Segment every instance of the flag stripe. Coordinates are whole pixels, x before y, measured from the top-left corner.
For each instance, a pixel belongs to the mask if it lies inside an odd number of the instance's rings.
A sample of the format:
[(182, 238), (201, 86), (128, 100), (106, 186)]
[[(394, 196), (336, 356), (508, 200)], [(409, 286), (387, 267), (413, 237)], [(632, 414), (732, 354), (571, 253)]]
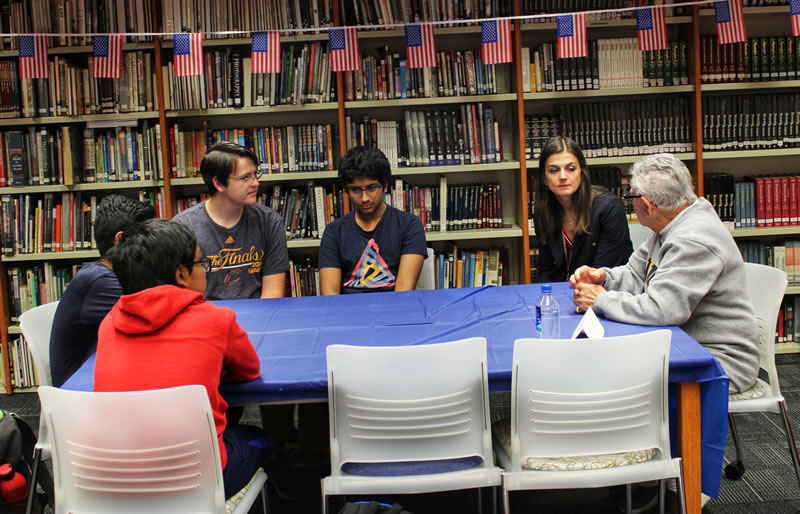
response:
[[(203, 75), (202, 39), (202, 33), (192, 33), (190, 34), (175, 34), (173, 43), (175, 75), (178, 76)], [(183, 53), (183, 47), (186, 47), (187, 51)], [(179, 52), (179, 45), (181, 49)]]
[[(95, 78), (120, 78), (122, 75), (122, 40), (123, 36), (118, 34), (93, 37), (93, 74)], [(100, 54), (101, 50), (100, 47), (105, 46), (105, 55)]]
[(665, 49), (668, 47), (664, 9), (661, 7), (650, 7), (637, 9), (637, 28), (639, 48), (640, 51)]
[(47, 36), (39, 35), (34, 36), (19, 36), (18, 42), (19, 53), (20, 75), (20, 79), (37, 78), (49, 78), (49, 73), (47, 44)]
[(482, 36), (482, 58), (483, 64), (498, 64), (512, 62), (512, 51), (510, 27), (511, 22), (507, 19), (500, 19), (481, 22)]
[(715, 2), (715, 15), (718, 38), (720, 44), (726, 44), (745, 41), (747, 40), (745, 27), (743, 19), (741, 0), (723, 0)]
[[(557, 16), (558, 36), (558, 58), (585, 57), (587, 54), (586, 31), (586, 22), (585, 13), (560, 16)], [(570, 20), (572, 25), (572, 29), (571, 33), (562, 33), (562, 26), (569, 26)]]
[[(434, 40), (434, 28), (432, 25), (423, 24), (423, 25), (405, 26), (406, 36), (408, 68), (415, 68), (436, 67), (436, 54)], [(410, 43), (410, 33), (419, 30), (419, 44), (414, 44)]]
[(343, 28), (329, 30), (329, 37), (331, 68), (332, 71), (351, 71), (360, 69), (360, 56), (359, 52), (357, 30), (354, 28)]
[(281, 52), (280, 45), (280, 33), (277, 31), (270, 31), (265, 33), (254, 33), (252, 36), (252, 58), (251, 65), (252, 73), (279, 73)]

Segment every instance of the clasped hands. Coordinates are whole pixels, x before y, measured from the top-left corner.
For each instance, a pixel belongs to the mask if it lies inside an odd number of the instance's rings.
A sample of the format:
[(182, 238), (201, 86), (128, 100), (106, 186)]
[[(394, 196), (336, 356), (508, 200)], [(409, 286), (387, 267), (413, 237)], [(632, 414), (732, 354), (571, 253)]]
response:
[(569, 279), (569, 285), (573, 290), (573, 299), (578, 313), (585, 312), (588, 308), (592, 306), (597, 295), (606, 291), (602, 284), (605, 282), (605, 271), (589, 267), (584, 265), (578, 268), (575, 272)]

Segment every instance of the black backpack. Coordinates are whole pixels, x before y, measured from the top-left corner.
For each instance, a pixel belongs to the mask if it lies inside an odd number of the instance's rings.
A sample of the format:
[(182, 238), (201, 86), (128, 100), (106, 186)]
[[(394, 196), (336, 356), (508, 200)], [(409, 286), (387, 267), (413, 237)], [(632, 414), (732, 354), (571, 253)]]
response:
[(31, 478), (34, 466), (34, 448), (38, 438), (27, 423), (15, 414), (5, 411), (0, 411), (2, 415), (0, 422), (0, 464), (9, 463), (16, 472), (24, 475), (28, 483), (28, 495), (23, 499), (11, 503), (0, 497), (0, 514), (10, 514), (25, 513), (29, 496), (33, 493), (33, 503), (31, 513), (36, 514), (54, 511), (54, 487), (52, 478), (45, 463), (41, 461), (37, 468), (37, 487), (32, 487)]

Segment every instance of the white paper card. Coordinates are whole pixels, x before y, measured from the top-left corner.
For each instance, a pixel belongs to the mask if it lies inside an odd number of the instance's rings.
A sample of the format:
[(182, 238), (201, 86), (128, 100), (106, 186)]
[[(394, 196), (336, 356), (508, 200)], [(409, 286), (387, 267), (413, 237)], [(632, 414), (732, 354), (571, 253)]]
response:
[(602, 338), (604, 335), (604, 328), (598, 319), (591, 306), (584, 315), (572, 335), (570, 339), (587, 338)]

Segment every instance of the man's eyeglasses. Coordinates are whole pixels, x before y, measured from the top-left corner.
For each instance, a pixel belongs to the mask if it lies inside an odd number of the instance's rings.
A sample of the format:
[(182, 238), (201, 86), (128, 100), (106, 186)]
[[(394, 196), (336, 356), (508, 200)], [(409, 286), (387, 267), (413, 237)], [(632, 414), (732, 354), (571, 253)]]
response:
[(209, 258), (205, 257), (197, 261), (194, 261), (191, 263), (193, 266), (199, 264), (202, 266), (205, 272), (209, 272), (211, 269), (211, 262)]
[(244, 184), (248, 183), (250, 180), (254, 179), (257, 181), (263, 174), (263, 170), (258, 169), (254, 172), (240, 177), (232, 177), (232, 179)]
[(383, 188), (383, 186), (376, 184), (372, 184), (363, 188), (355, 186), (348, 187), (349, 194), (356, 196), (360, 196), (364, 191), (371, 195), (375, 193)]
[(632, 204), (635, 199), (638, 198), (645, 196), (644, 194), (625, 194), (624, 193), (623, 198), (626, 204), (627, 203)]

